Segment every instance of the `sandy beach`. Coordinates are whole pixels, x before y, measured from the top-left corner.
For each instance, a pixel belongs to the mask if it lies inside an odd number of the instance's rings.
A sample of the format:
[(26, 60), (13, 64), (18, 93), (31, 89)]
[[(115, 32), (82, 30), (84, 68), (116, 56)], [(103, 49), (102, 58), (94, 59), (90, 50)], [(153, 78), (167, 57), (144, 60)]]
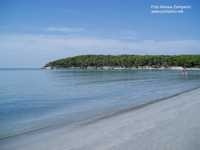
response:
[(198, 150), (200, 147), (200, 116), (199, 118), (200, 110), (200, 88), (168, 99), (141, 108), (116, 115), (93, 122), (75, 127), (60, 127), (56, 129), (35, 132), (2, 140), (0, 142), (0, 149), (3, 150), (134, 150), (186, 150)]

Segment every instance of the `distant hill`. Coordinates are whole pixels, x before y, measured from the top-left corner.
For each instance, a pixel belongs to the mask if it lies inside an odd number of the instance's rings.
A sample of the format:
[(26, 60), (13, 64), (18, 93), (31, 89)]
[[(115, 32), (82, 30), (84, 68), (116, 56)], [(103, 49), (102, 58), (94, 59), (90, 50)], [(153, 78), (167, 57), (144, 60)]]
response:
[(48, 68), (68, 68), (75, 67), (79, 68), (86, 69), (89, 67), (94, 68), (113, 67), (128, 68), (137, 67), (135, 68), (142, 67), (147, 67), (158, 68), (165, 67), (163, 68), (174, 67), (182, 67), (191, 68), (195, 67), (196, 68), (200, 68), (200, 55), (81, 55), (79, 56), (69, 57), (62, 59), (56, 60), (48, 63), (43, 67)]

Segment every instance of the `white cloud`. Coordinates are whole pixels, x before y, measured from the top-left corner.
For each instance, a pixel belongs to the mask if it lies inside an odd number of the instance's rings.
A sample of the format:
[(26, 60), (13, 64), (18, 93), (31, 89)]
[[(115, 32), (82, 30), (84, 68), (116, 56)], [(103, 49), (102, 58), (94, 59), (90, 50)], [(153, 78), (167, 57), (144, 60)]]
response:
[(46, 31), (55, 32), (62, 32), (66, 33), (67, 32), (81, 32), (85, 30), (84, 28), (78, 27), (48, 27), (44, 30)]
[(108, 39), (104, 38), (86, 37), (71, 37), (55, 35), (34, 35), (26, 34), (22, 35), (0, 35), (0, 50), (8, 50), (13, 49), (11, 50), (30, 51), (37, 51), (41, 50), (46, 51), (55, 51), (59, 54), (59, 51), (71, 51), (70, 53), (73, 51), (78, 54), (81, 53), (110, 53), (114, 54), (115, 53), (150, 54), (170, 54), (193, 53), (200, 53), (200, 40), (181, 40), (169, 41), (171, 40), (166, 41), (144, 40), (138, 40), (140, 41), (132, 40)]

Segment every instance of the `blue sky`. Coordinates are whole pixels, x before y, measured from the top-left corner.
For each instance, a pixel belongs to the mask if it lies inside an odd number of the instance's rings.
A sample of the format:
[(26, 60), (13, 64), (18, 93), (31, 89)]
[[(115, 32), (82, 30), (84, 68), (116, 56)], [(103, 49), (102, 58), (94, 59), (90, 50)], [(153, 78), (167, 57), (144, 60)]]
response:
[[(200, 54), (200, 20), (198, 15), (200, 14), (200, 3), (196, 0), (126, 0), (50, 0), (0, 0), (0, 67), (40, 67), (50, 60), (70, 56), (82, 54)], [(150, 5), (189, 5), (193, 8), (187, 10), (182, 14), (152, 14)]]

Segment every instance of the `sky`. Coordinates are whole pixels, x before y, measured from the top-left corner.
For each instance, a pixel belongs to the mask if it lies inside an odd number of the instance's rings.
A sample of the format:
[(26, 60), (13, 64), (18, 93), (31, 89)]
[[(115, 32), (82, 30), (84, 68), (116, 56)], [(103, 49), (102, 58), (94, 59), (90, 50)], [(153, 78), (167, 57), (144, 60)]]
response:
[[(65, 57), (87, 54), (149, 54), (147, 55), (156, 54), (174, 55), (177, 54), (200, 54), (200, 15), (200, 2), (197, 0), (0, 0), (0, 68), (17, 67), (41, 67), (49, 61)], [(152, 13), (153, 6), (161, 6), (190, 6), (190, 9), (184, 9), (184, 13)]]

